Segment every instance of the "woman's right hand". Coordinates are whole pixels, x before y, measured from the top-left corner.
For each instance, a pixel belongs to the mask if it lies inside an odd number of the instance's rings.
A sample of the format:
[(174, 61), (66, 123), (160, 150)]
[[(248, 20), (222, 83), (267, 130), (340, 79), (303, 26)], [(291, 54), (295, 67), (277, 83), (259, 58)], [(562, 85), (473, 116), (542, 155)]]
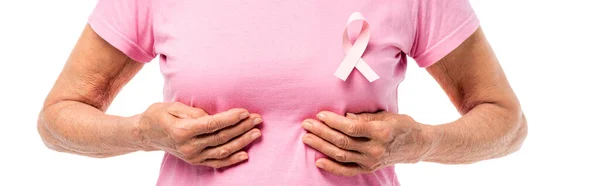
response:
[(163, 150), (193, 165), (202, 165), (217, 168), (228, 166), (248, 159), (248, 154), (240, 150), (262, 135), (260, 130), (254, 127), (258, 124), (262, 123), (262, 118), (257, 114), (250, 114), (247, 110), (238, 108), (219, 113), (213, 115), (209, 115), (201, 109), (188, 106), (182, 103), (176, 102), (170, 103), (156, 103), (152, 105), (143, 113), (136, 116), (136, 135), (140, 141), (138, 141), (141, 148), (145, 150)]

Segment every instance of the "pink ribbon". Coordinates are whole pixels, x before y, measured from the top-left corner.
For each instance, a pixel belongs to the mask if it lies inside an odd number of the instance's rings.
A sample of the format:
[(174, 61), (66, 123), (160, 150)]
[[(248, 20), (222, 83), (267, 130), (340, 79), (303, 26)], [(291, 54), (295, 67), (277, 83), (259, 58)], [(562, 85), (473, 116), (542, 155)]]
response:
[[(362, 58), (368, 44), (370, 36), (370, 27), (362, 14), (358, 12), (354, 12), (349, 18), (345, 28), (342, 42), (344, 50), (346, 55), (342, 62), (334, 74), (336, 76), (341, 79), (345, 81), (354, 68), (356, 67), (361, 74), (366, 77), (369, 82), (372, 82), (380, 78), (373, 70)], [(348, 34), (348, 26), (355, 21), (362, 21), (362, 27), (360, 32), (354, 44), (350, 42)]]

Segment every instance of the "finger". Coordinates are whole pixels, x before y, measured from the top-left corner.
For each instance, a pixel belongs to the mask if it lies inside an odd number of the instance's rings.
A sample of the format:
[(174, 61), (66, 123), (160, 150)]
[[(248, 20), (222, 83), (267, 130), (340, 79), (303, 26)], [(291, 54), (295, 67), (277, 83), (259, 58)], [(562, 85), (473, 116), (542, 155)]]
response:
[(215, 132), (229, 126), (236, 124), (242, 120), (246, 119), (250, 115), (247, 110), (243, 109), (236, 108), (210, 116), (199, 118), (199, 123), (196, 128), (196, 135), (211, 133)]
[(200, 152), (199, 156), (208, 159), (222, 159), (227, 157), (231, 154), (242, 149), (256, 139), (261, 136), (260, 130), (256, 129), (252, 129), (241, 136), (232, 140), (229, 142), (220, 146), (205, 149), (201, 152)]
[(191, 107), (180, 102), (173, 102), (172, 104), (167, 107), (167, 112), (176, 117), (184, 119), (189, 119), (196, 118), (207, 115), (207, 113), (203, 110), (199, 108)]
[(359, 153), (345, 150), (337, 147), (334, 145), (312, 134), (306, 134), (302, 139), (304, 143), (310, 146), (316, 150), (321, 152), (326, 155), (340, 162), (346, 162), (365, 163), (365, 156)]
[(342, 164), (325, 158), (321, 158), (316, 161), (316, 166), (324, 170), (340, 176), (353, 176), (368, 172), (358, 165), (352, 164)]
[(331, 128), (324, 124), (318, 121), (310, 119), (306, 119), (302, 124), (303, 128), (315, 135), (325, 140), (338, 147), (346, 150), (365, 151), (367, 150), (367, 145), (366, 141), (357, 139), (349, 136)]
[(360, 122), (337, 114), (332, 112), (324, 111), (317, 114), (317, 118), (323, 122), (330, 127), (340, 131), (348, 135), (355, 137), (365, 137), (370, 138), (369, 127), (365, 122)]
[(204, 144), (207, 146), (216, 146), (221, 145), (226, 143), (232, 139), (241, 135), (253, 128), (264, 120), (257, 114), (251, 114), (250, 116), (239, 124), (221, 130), (216, 133), (206, 134), (199, 136), (196, 141), (200, 141), (200, 144)]
[(234, 164), (236, 164), (245, 160), (248, 159), (248, 155), (245, 151), (241, 151), (222, 159), (208, 159), (201, 162), (197, 163), (197, 165), (202, 165), (211, 167), (216, 168), (220, 168), (230, 166)]
[(354, 114), (350, 113), (346, 113), (346, 117), (348, 118), (366, 122), (375, 121), (385, 120), (386, 115), (384, 113), (386, 112), (381, 111), (380, 112), (370, 113), (369, 112), (363, 113)]

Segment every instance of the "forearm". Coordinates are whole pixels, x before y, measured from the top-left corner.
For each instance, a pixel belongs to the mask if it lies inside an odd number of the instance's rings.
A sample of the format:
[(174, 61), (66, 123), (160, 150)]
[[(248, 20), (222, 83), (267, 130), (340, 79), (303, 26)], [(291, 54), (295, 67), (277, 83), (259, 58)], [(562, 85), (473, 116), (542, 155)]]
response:
[(494, 104), (480, 104), (472, 109), (457, 121), (446, 124), (433, 126), (429, 125), (424, 125), (425, 131), (432, 142), (428, 153), (423, 157), (423, 161), (435, 162), (446, 164), (456, 164), (471, 163), (484, 160), (501, 157), (509, 154), (518, 150), (526, 137), (527, 131), (527, 125), (524, 116), (520, 110), (513, 110), (504, 108)]
[(119, 155), (141, 150), (137, 142), (136, 137), (135, 123), (136, 117), (121, 117), (108, 115), (94, 107), (80, 102), (72, 101), (62, 101), (45, 107), (40, 114), (38, 125), (38, 130), (45, 144), (50, 148), (57, 151), (70, 153), (93, 157), (107, 157)]

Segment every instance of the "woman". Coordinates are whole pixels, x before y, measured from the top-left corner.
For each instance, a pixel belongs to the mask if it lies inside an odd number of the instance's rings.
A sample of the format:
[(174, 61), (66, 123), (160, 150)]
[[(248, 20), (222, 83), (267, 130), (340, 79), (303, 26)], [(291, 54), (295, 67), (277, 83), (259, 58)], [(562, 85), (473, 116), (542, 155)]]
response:
[[(519, 149), (527, 133), (526, 121), (518, 101), (481, 29), (477, 18), (467, 0), (457, 0), (305, 1), (242, 1), (100, 0), (63, 70), (47, 98), (40, 115), (38, 129), (43, 141), (50, 149), (93, 157), (110, 157), (138, 151), (166, 151), (156, 185), (240, 185), (249, 183), (267, 185), (399, 185), (392, 165), (424, 161), (451, 164), (471, 163), (504, 156)], [(397, 86), (404, 79), (408, 56), (413, 58), (436, 79), (463, 116), (458, 120), (442, 125), (430, 125), (417, 122), (407, 115), (397, 114)], [(164, 79), (164, 102), (153, 104), (143, 113), (127, 117), (108, 115), (104, 113), (121, 88), (148, 62), (158, 57)]]

